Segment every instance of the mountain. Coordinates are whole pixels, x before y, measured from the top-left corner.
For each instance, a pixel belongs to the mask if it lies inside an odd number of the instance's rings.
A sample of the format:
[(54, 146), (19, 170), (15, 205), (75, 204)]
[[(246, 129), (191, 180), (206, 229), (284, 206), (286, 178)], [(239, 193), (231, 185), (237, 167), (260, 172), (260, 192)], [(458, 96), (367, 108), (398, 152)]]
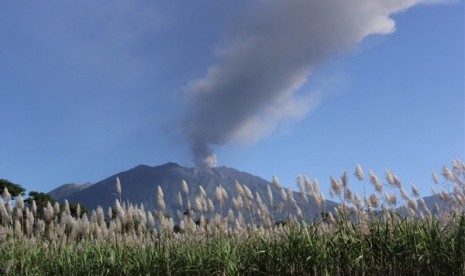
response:
[[(423, 197), (423, 201), (424, 200), (427, 207), (430, 211), (432, 214), (436, 215), (438, 214), (437, 210), (441, 213), (452, 208), (452, 203), (450, 200), (449, 202), (441, 199), (441, 196), (438, 194), (434, 195), (428, 196), (427, 197)], [(424, 207), (423, 209), (418, 199), (418, 202), (419, 210), (424, 211)], [(449, 194), (451, 197), (455, 195), (453, 194)], [(435, 205), (437, 205), (437, 209), (436, 207)]]
[(85, 189), (91, 186), (93, 184), (89, 182), (83, 183), (85, 184), (70, 183), (62, 185), (47, 193), (49, 195), (55, 199), (60, 200), (68, 197), (72, 194)]
[[(189, 187), (189, 198), (194, 207), (195, 197), (199, 195), (199, 185), (203, 186), (207, 194), (215, 202), (215, 187), (221, 184), (228, 194), (228, 201), (222, 206), (225, 213), (232, 205), (232, 197), (237, 197), (236, 182), (247, 185), (255, 197), (258, 191), (263, 202), (268, 204), (267, 185), (270, 185), (275, 203), (280, 201), (280, 189), (269, 182), (259, 177), (227, 167), (205, 168), (187, 168), (174, 163), (167, 163), (160, 166), (152, 167), (144, 165), (140, 165), (129, 170), (115, 174), (95, 184), (57, 198), (60, 202), (66, 198), (71, 203), (79, 203), (84, 205), (89, 209), (93, 209), (100, 205), (106, 209), (114, 204), (118, 197), (115, 189), (116, 177), (119, 177), (122, 190), (122, 201), (134, 204), (143, 204), (146, 209), (157, 208), (157, 187), (160, 186), (163, 190), (167, 213), (173, 216), (180, 207), (178, 201), (178, 191), (182, 191), (182, 180), (186, 181)], [(294, 197), (306, 218), (312, 218), (322, 210), (316, 209), (314, 204), (303, 202), (298, 193), (294, 192)], [(327, 200), (327, 208), (332, 208), (336, 203)], [(184, 194), (182, 194), (185, 208), (187, 200)], [(286, 208), (292, 208), (288, 203)], [(220, 207), (216, 204), (216, 208)]]

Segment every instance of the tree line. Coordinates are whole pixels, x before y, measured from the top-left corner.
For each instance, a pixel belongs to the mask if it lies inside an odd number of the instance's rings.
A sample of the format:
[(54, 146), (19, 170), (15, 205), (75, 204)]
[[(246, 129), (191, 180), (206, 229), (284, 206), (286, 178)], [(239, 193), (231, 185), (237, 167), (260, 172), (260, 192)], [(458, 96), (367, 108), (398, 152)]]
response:
[[(34, 202), (38, 210), (37, 215), (39, 218), (43, 218), (43, 210), (47, 205), (49, 201), (51, 205), (55, 205), (58, 202), (53, 197), (45, 193), (36, 191), (30, 191), (27, 198), (24, 201), (26, 207), (32, 208), (33, 202)], [(25, 195), (26, 189), (19, 184), (14, 183), (6, 179), (0, 179), (0, 196), (3, 196), (4, 200), (6, 197), (5, 189), (7, 190), (10, 197), (13, 200), (17, 199), (18, 196), (24, 197)], [(70, 211), (72, 216), (77, 216), (78, 204), (69, 204)], [(88, 213), (88, 209), (84, 206), (80, 204), (79, 206), (81, 217), (84, 213)], [(63, 208), (63, 204), (59, 204)]]

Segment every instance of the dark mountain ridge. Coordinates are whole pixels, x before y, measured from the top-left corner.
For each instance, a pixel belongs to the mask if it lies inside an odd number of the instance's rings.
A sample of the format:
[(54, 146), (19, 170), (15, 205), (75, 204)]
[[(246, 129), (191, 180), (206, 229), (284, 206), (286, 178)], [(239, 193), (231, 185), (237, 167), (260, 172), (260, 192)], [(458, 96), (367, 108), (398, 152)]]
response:
[[(167, 213), (174, 216), (181, 207), (178, 202), (178, 192), (182, 193), (184, 210), (187, 205), (187, 198), (182, 192), (182, 179), (187, 182), (189, 189), (189, 199), (194, 207), (195, 197), (199, 195), (199, 186), (202, 185), (206, 192), (208, 197), (212, 199), (216, 207), (219, 207), (215, 199), (215, 188), (220, 185), (227, 191), (228, 198), (223, 207), (225, 211), (232, 206), (232, 197), (237, 197), (236, 181), (247, 186), (256, 198), (257, 192), (263, 201), (269, 205), (267, 194), (267, 185), (270, 185), (275, 203), (280, 201), (280, 189), (269, 182), (257, 176), (231, 168), (225, 167), (205, 168), (193, 167), (187, 168), (174, 163), (167, 163), (160, 166), (151, 167), (146, 165), (140, 165), (128, 170), (113, 175), (86, 188), (56, 199), (62, 202), (65, 198), (71, 203), (79, 203), (84, 205), (89, 209), (94, 209), (100, 206), (107, 208), (114, 205), (117, 198), (116, 189), (116, 176), (120, 179), (122, 190), (122, 201), (134, 204), (143, 204), (146, 209), (154, 209), (157, 205), (157, 189), (159, 185), (163, 190)], [(322, 211), (317, 209), (309, 196), (310, 203), (305, 203), (296, 191), (293, 196), (306, 218), (312, 218)], [(327, 208), (332, 208), (336, 203), (327, 200)], [(292, 207), (287, 203), (285, 210)]]

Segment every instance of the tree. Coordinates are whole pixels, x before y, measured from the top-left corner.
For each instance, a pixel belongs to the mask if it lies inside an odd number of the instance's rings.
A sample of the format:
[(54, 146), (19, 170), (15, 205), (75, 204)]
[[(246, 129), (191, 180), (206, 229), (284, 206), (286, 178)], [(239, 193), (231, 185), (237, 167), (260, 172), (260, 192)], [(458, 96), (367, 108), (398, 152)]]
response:
[(25, 200), (24, 201), (27, 206), (31, 209), (32, 209), (32, 202), (35, 201), (37, 209), (37, 214), (36, 214), (38, 218), (43, 218), (44, 216), (44, 209), (47, 205), (47, 202), (49, 202), (53, 205), (56, 201), (54, 198), (47, 194), (40, 192), (32, 191), (30, 192), (29, 193), (29, 197)]
[(56, 201), (54, 198), (47, 194), (40, 192), (33, 191), (29, 192), (29, 199), (28, 197), (25, 201), (25, 203), (32, 205), (32, 201), (35, 201), (36, 204), (39, 209), (39, 205), (45, 207), (47, 203), (48, 202), (49, 202), (53, 205)]
[(78, 215), (78, 207), (77, 209), (78, 204), (71, 203), (70, 205), (69, 203), (69, 208), (72, 216), (76, 218), (81, 217), (85, 214), (88, 214), (89, 212), (85, 205), (79, 204), (80, 213), (79, 211), (79, 217)]
[[(35, 201), (37, 208), (37, 215), (39, 218), (43, 218), (43, 211), (47, 206), (47, 202), (50, 202), (51, 205), (54, 205), (57, 201), (51, 196), (45, 193), (33, 191), (31, 191), (28, 198), (24, 201), (29, 208), (32, 209), (32, 202)], [(77, 218), (78, 212), (78, 207), (77, 209), (78, 204), (68, 204), (70, 211), (72, 216)], [(83, 205), (79, 205), (79, 210), (80, 208), (79, 214), (81, 218), (83, 214), (88, 214), (89, 212), (87, 208)], [(64, 204), (60, 204), (60, 212), (64, 211)]]
[(20, 185), (18, 184), (13, 183), (10, 181), (6, 179), (0, 179), (0, 195), (3, 194), (5, 188), (7, 188), (9, 193), (11, 194), (12, 199), (16, 198), (19, 195), (24, 195), (26, 190)]

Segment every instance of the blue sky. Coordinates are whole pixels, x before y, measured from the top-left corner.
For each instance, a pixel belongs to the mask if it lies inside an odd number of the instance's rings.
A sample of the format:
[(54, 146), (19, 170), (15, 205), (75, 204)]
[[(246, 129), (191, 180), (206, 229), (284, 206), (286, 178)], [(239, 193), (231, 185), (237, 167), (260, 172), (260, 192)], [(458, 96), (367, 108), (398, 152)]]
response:
[[(178, 1), (105, 1), (98, 4), (91, 1), (50, 1), (46, 4), (0, 1), (0, 157), (0, 177), (22, 184), (28, 190), (48, 191), (63, 183), (96, 181), (140, 164), (159, 165), (170, 161), (189, 166), (214, 152), (219, 166), (233, 167), (269, 179), (276, 174), (284, 185), (294, 185), (295, 179), (300, 174), (318, 178), (326, 191), (330, 175), (339, 176), (346, 170), (352, 172), (358, 162), (365, 169), (371, 169), (384, 178), (384, 168), (390, 168), (406, 184), (414, 183), (428, 194), (433, 170), (438, 172), (454, 158), (465, 159), (465, 110), (464, 1), (411, 6), (417, 1), (392, 0), (393, 7), (370, 6), (360, 0), (351, 0), (354, 14), (367, 19), (354, 22), (357, 32), (336, 25), (318, 29), (320, 17), (300, 7), (298, 14), (277, 1), (237, 1), (225, 3), (204, 0), (193, 3)], [(309, 1), (310, 8), (328, 12), (329, 17), (344, 16), (349, 24), (356, 19), (339, 6), (312, 7), (319, 1)], [(258, 76), (261, 71), (270, 73), (251, 86), (243, 85), (245, 77)], [(263, 55), (265, 61), (248, 64), (248, 58)], [(273, 94), (259, 93), (284, 85)], [(240, 109), (250, 102), (257, 102), (251, 109)], [(206, 154), (196, 152), (197, 145), (206, 150)], [(387, 19), (395, 21), (395, 29)]]

